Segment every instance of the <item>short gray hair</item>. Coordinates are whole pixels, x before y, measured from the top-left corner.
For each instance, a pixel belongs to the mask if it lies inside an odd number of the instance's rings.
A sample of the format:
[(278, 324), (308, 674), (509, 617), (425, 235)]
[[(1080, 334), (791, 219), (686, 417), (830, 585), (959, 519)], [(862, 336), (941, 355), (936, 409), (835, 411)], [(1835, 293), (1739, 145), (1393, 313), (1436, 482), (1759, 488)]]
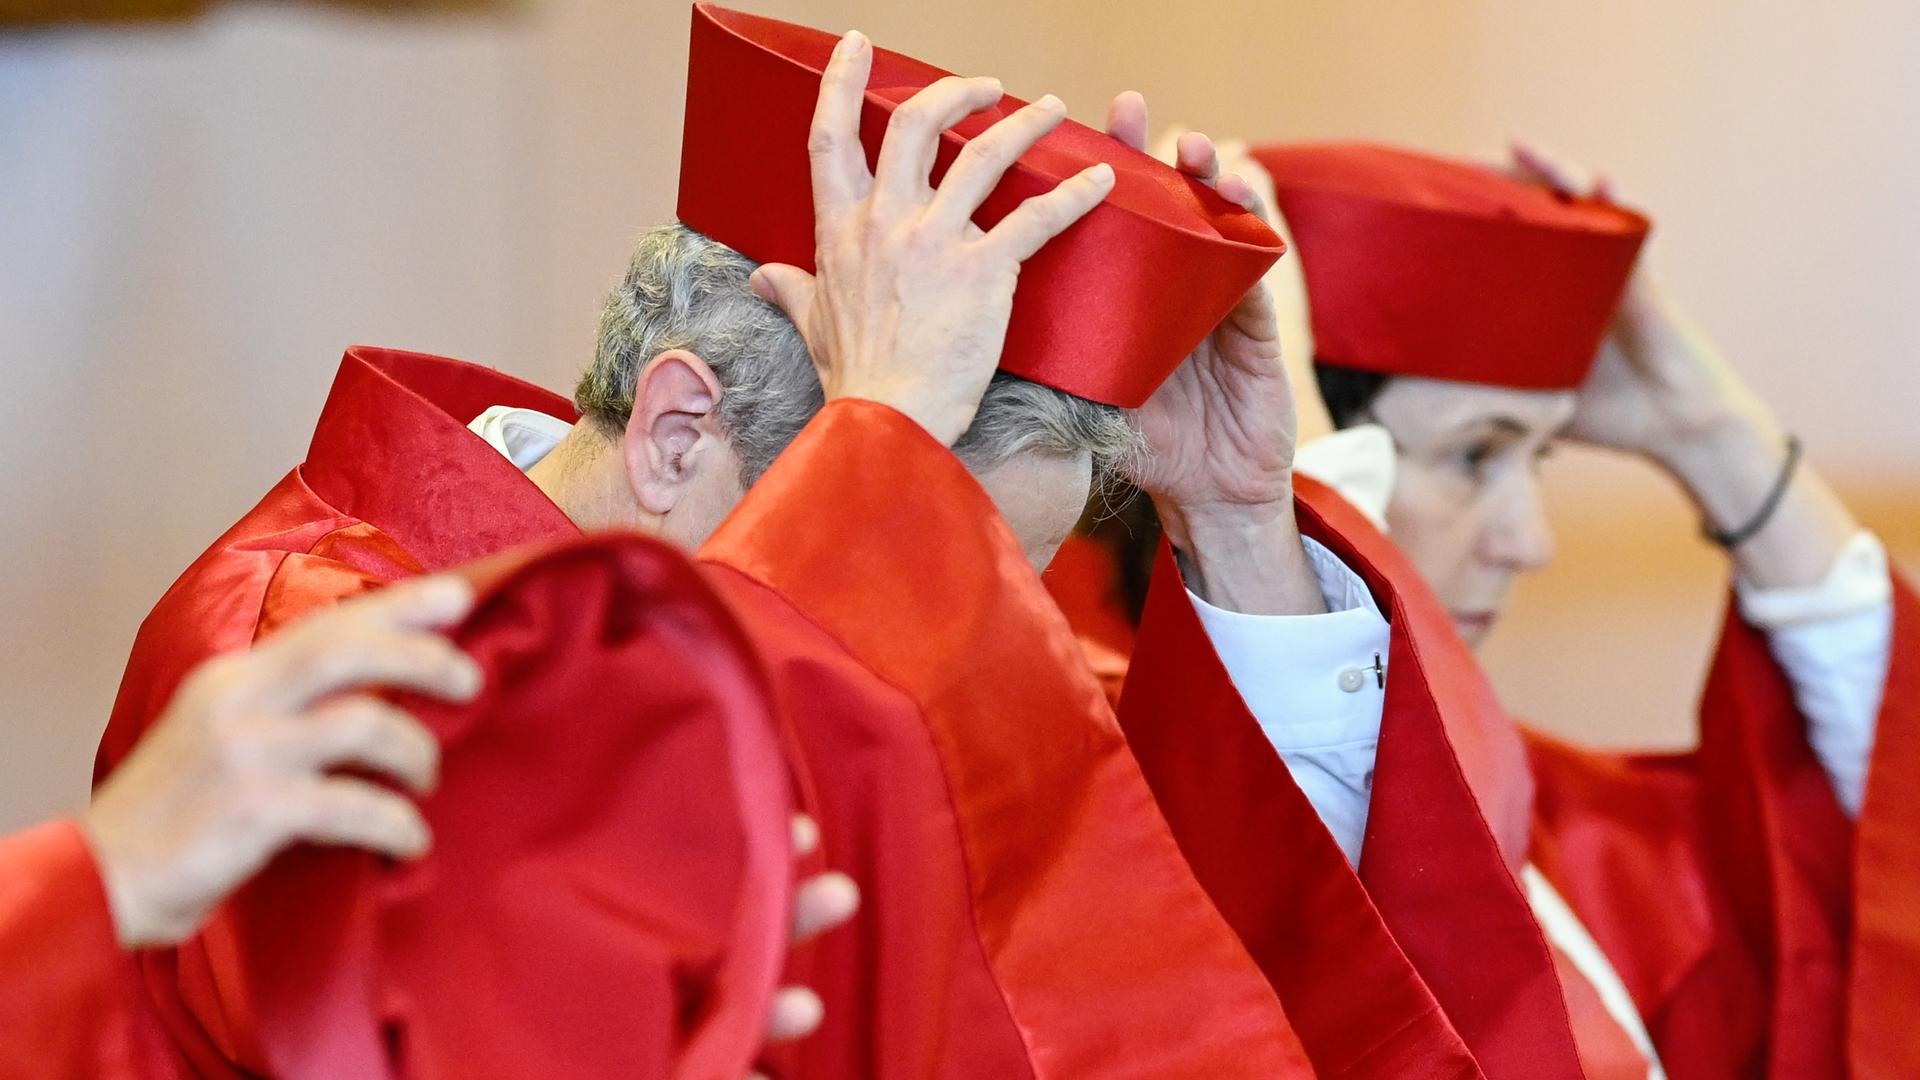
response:
[[(823, 405), (822, 390), (801, 335), (780, 309), (756, 296), (747, 282), (757, 263), (679, 222), (650, 228), (641, 234), (623, 279), (607, 298), (601, 315), (596, 356), (576, 389), (576, 406), (611, 436), (624, 429), (633, 407), (639, 375), (654, 355), (683, 348), (706, 361), (723, 388), (717, 417), (740, 459), (743, 485), (751, 485)], [(987, 469), (1029, 449), (1092, 454), (1097, 471), (1110, 471), (1136, 452), (1140, 441), (1122, 411), (1001, 372), (996, 373), (973, 423), (954, 448), (972, 470)]]

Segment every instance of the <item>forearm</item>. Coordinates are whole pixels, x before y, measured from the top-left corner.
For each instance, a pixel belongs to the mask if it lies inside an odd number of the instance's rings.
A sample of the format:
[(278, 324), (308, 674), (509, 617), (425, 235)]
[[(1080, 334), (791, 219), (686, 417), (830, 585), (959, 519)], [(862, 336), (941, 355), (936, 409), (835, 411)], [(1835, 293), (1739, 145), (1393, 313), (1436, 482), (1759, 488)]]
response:
[(1301, 543), (1291, 492), (1270, 504), (1226, 510), (1189, 511), (1164, 500), (1156, 501), (1163, 525), (1178, 557), (1189, 589), (1207, 603), (1234, 612), (1252, 615), (1313, 615), (1328, 611), (1318, 579)]
[[(1760, 511), (1779, 479), (1786, 457), (1785, 436), (1775, 422), (1759, 410), (1744, 410), (1662, 450), (1654, 456), (1687, 490), (1704, 520), (1720, 530), (1740, 529)], [(1780, 501), (1761, 529), (1731, 551), (1741, 582), (1762, 589), (1800, 588), (1822, 581), (1843, 546), (1858, 530), (1859, 524), (1817, 472), (1803, 461), (1797, 466)]]

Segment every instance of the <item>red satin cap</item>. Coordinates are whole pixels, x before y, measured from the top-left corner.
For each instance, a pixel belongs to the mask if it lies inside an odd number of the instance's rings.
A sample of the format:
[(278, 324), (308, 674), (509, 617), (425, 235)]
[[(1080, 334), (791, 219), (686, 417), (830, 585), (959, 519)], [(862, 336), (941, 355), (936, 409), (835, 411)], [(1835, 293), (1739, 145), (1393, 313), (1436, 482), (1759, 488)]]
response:
[[(1113, 165), (1117, 183), (1105, 202), (1027, 261), (1021, 269), (1001, 369), (1092, 400), (1127, 407), (1138, 407), (1237, 303), (1286, 248), (1263, 221), (1172, 168), (1069, 119), (1018, 160), (973, 219), (988, 229), (1020, 203), (1099, 161)], [(701, 3), (693, 11), (678, 215), (682, 222), (756, 260), (813, 268), (815, 244), (807, 136), (822, 71), (838, 38), (820, 31)], [(876, 159), (888, 117), (900, 102), (950, 72), (876, 47), (861, 129), (870, 164)], [(965, 142), (1026, 103), (1008, 96), (992, 111), (971, 117), (943, 135), (933, 175), (940, 178)]]
[(359, 851), (307, 848), (286, 854), (231, 901), (245, 985), (226, 1007), (253, 1011), (263, 1056), (279, 1080), (343, 1077), (416, 1080), (628, 1076), (705, 1080), (744, 1075), (758, 1052), (787, 949), (794, 868), (789, 839), (793, 797), (766, 686), (745, 639), (688, 561), (666, 545), (636, 536), (602, 535), (488, 560), (469, 570), (481, 598), (453, 637), (485, 670), (486, 687), (471, 705), (403, 701), (443, 743), (440, 784), (420, 805), (435, 837), (420, 860), (395, 866)]
[(1258, 145), (1249, 152), (1272, 176), (1279, 205), (1302, 261), (1317, 361), (1381, 372), (1495, 384), (1526, 389), (1566, 389), (1582, 384), (1625, 287), (1651, 223), (1638, 213), (1601, 200), (1566, 197), (1491, 169), (1384, 146), (1352, 143)]

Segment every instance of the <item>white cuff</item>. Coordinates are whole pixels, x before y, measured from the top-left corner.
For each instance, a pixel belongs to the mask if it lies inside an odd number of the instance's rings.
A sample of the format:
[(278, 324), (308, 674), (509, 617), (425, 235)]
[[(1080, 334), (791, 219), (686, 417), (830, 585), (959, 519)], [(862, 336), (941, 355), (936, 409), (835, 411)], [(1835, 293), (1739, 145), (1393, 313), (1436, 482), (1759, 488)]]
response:
[(1871, 611), (1890, 602), (1892, 589), (1888, 558), (1884, 547), (1872, 533), (1861, 528), (1840, 549), (1822, 582), (1804, 588), (1760, 589), (1738, 580), (1735, 586), (1743, 619), (1759, 630), (1771, 630), (1797, 624), (1829, 620)]
[(1377, 737), (1390, 629), (1362, 580), (1325, 547), (1304, 536), (1302, 542), (1330, 612), (1299, 616), (1241, 614), (1216, 607), (1189, 592), (1188, 597), (1242, 699), (1281, 749), (1310, 749)]
[(1790, 683), (1799, 710), (1807, 725), (1807, 737), (1844, 810), (1856, 817), (1861, 808), (1892, 649), (1892, 585), (1885, 549), (1873, 535), (1863, 529), (1847, 542), (1821, 584), (1806, 588), (1763, 591), (1736, 585), (1742, 617), (1766, 635), (1769, 648)]
[(1330, 613), (1304, 616), (1255, 616), (1218, 609), (1189, 592), (1188, 597), (1237, 691), (1350, 861), (1357, 865), (1364, 834), (1382, 714), (1390, 627), (1360, 577), (1323, 546), (1303, 536), (1302, 541)]

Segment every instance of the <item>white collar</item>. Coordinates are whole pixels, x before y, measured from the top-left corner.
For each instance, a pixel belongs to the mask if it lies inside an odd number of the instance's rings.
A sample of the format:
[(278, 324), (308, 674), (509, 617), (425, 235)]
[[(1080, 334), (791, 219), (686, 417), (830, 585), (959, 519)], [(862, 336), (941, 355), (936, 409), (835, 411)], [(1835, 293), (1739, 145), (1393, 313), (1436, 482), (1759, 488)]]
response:
[(1329, 486), (1358, 509), (1382, 532), (1386, 531), (1386, 514), (1395, 481), (1396, 457), (1393, 441), (1386, 428), (1378, 424), (1362, 424), (1340, 430), (1313, 440), (1297, 448), (1294, 461), (1295, 471)]
[(549, 454), (572, 430), (571, 424), (537, 410), (497, 405), (485, 410), (468, 425), (469, 429), (505, 456), (524, 473)]

